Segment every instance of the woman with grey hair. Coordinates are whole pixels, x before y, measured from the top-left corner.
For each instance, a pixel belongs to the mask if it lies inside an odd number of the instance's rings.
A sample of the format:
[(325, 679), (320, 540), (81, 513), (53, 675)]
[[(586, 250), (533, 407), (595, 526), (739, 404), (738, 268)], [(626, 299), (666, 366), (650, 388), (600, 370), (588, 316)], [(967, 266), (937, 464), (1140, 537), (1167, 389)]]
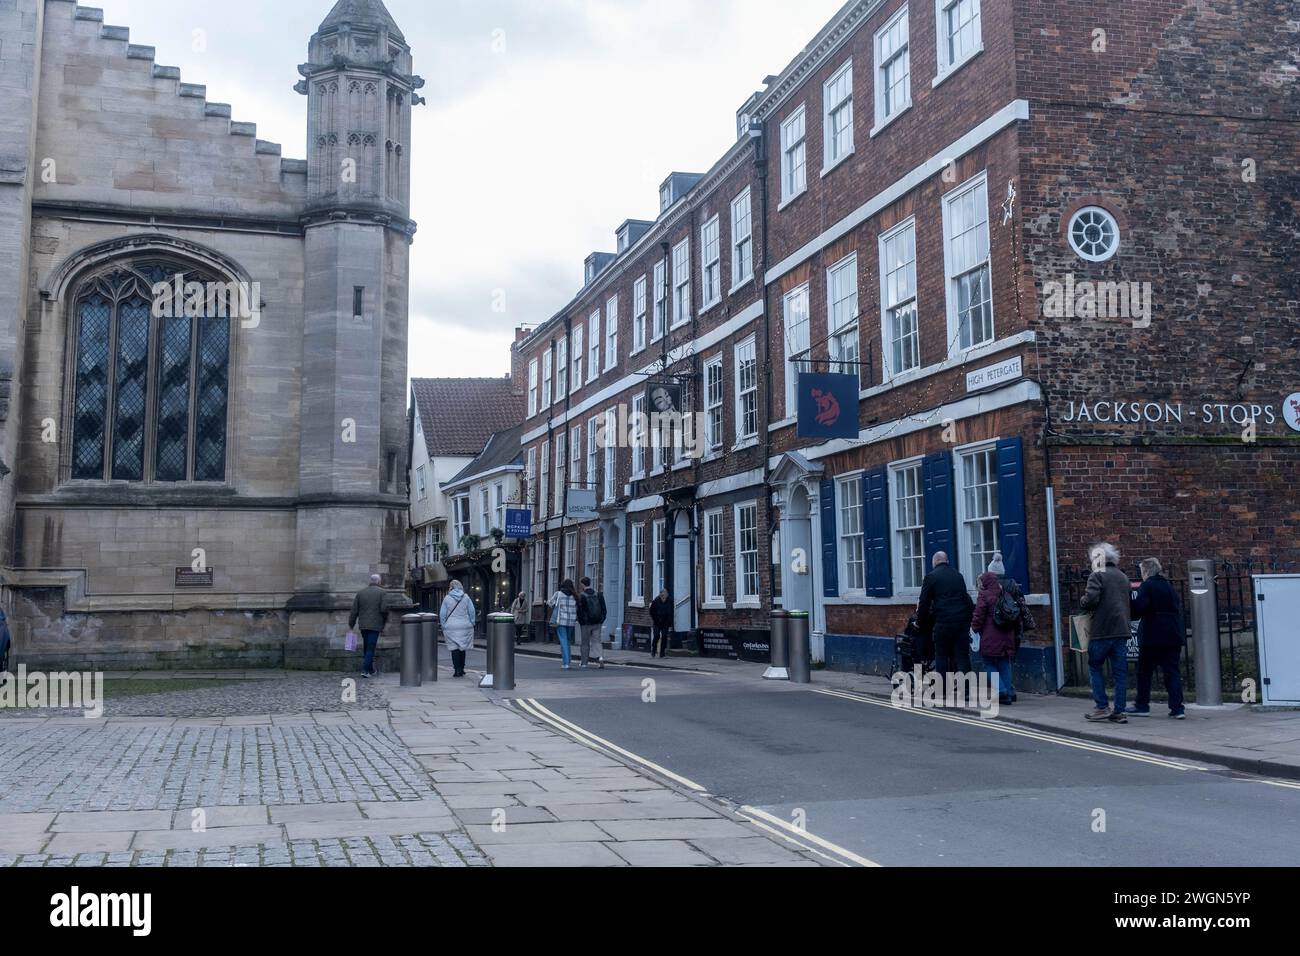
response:
[(1128, 713), (1140, 717), (1150, 717), (1150, 695), (1154, 674), (1157, 668), (1161, 670), (1168, 695), (1169, 715), (1172, 719), (1185, 720), (1185, 709), (1179, 665), (1180, 656), (1185, 640), (1185, 630), (1177, 594), (1168, 580), (1163, 576), (1161, 563), (1156, 558), (1148, 558), (1139, 564), (1143, 581), (1133, 601), (1133, 618), (1139, 621), (1139, 651), (1135, 705)]
[[(1127, 690), (1128, 644), (1131, 634), (1130, 610), (1132, 591), (1128, 577), (1119, 567), (1121, 554), (1113, 544), (1104, 542), (1093, 545), (1089, 550), (1092, 568), (1080, 609), (1092, 615), (1088, 652), (1089, 668), (1095, 709), (1084, 716), (1090, 721), (1128, 722), (1125, 715)], [(1112, 711), (1106, 694), (1105, 665), (1108, 660), (1111, 664), (1115, 688), (1115, 706)]]
[(475, 608), (473, 602), (464, 591), (460, 580), (450, 581), (449, 591), (441, 606), (440, 619), (444, 636), (451, 653), (455, 678), (464, 678), (467, 652), (472, 649), (475, 625)]

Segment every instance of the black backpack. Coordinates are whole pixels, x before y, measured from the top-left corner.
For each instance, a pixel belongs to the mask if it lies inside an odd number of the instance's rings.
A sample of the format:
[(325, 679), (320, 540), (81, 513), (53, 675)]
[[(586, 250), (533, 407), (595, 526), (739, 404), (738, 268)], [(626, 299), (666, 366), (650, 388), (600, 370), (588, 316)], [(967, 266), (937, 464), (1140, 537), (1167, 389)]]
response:
[(995, 625), (1004, 630), (1016, 630), (1021, 623), (1022, 615), (1021, 595), (1017, 586), (1012, 582), (1003, 583), (1001, 594), (994, 606), (993, 613), (993, 618)]
[(578, 617), (581, 624), (591, 625), (603, 623), (599, 595), (593, 591), (588, 591), (583, 593), (578, 605)]

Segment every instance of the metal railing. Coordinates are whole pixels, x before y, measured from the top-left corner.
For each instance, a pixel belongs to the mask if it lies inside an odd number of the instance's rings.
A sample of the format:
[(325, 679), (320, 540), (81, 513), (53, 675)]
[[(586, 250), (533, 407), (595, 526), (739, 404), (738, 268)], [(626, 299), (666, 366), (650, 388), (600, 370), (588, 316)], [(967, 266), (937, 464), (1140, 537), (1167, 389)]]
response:
[[(1300, 565), (1273, 560), (1221, 559), (1214, 564), (1218, 619), (1218, 636), (1224, 699), (1236, 699), (1240, 695), (1244, 680), (1251, 679), (1258, 685), (1260, 678), (1256, 623), (1257, 619), (1256, 598), (1252, 577), (1263, 574), (1296, 573)], [(1069, 616), (1080, 613), (1079, 607), (1090, 573), (1089, 569), (1073, 568), (1062, 571), (1060, 583), (1062, 603), (1063, 633), (1069, 634)], [(1165, 575), (1179, 596), (1183, 632), (1190, 637), (1191, 627), (1185, 562), (1180, 567), (1166, 568)], [(1065, 686), (1087, 687), (1090, 681), (1086, 656), (1066, 650)], [(1190, 692), (1195, 692), (1195, 676), (1191, 643), (1182, 657), (1183, 685)], [(1133, 582), (1141, 579), (1140, 571), (1135, 567), (1127, 570)], [(1136, 661), (1131, 661), (1130, 689), (1134, 686)]]

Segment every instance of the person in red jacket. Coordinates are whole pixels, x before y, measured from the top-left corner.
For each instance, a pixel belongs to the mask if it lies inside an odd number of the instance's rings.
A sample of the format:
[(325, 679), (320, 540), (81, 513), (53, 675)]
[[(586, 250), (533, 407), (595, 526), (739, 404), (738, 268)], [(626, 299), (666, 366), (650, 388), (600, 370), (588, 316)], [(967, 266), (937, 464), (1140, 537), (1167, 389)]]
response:
[(1003, 595), (1005, 570), (1001, 554), (995, 554), (987, 570), (978, 580), (979, 589), (971, 626), (972, 630), (980, 635), (979, 655), (983, 659), (985, 672), (998, 675), (999, 700), (1001, 704), (1014, 704), (1017, 699), (1013, 684), (1013, 664), (1016, 657), (1019, 633), (1016, 624), (999, 620), (998, 607)]

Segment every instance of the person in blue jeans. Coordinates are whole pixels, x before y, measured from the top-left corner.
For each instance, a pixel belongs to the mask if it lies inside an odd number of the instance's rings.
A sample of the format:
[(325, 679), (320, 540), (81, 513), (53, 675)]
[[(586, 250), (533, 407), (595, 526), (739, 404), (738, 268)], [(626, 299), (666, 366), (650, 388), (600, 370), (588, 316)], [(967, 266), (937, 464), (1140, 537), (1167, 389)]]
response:
[(373, 677), (376, 673), (374, 663), (377, 646), (381, 633), (386, 624), (388, 615), (384, 607), (386, 593), (381, 586), (382, 578), (379, 574), (372, 574), (369, 585), (355, 596), (349, 619), (349, 629), (356, 629), (359, 625), (364, 645), (364, 654), (362, 672), (364, 678)]
[(552, 610), (551, 623), (555, 626), (561, 647), (562, 669), (571, 669), (571, 646), (577, 621), (576, 589), (572, 581), (566, 579), (548, 603)]
[[(1131, 634), (1131, 615), (1132, 591), (1128, 577), (1119, 567), (1121, 553), (1110, 543), (1100, 543), (1089, 549), (1093, 571), (1088, 580), (1081, 607), (1084, 612), (1091, 612), (1091, 632), (1088, 649), (1090, 677), (1095, 709), (1084, 717), (1093, 722), (1104, 721), (1126, 724), (1127, 675), (1128, 663), (1127, 647)], [(1111, 661), (1115, 687), (1115, 707), (1111, 709), (1106, 693), (1105, 663)]]

